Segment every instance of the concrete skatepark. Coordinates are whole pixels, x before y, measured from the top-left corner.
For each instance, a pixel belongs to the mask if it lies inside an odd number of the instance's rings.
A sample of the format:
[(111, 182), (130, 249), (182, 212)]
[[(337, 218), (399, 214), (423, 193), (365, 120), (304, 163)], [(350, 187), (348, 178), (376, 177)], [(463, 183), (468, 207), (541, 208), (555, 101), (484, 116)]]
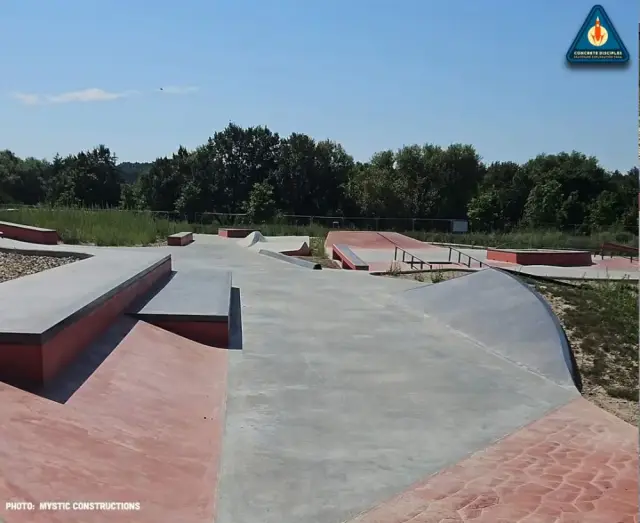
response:
[[(0, 348), (4, 370), (16, 370), (0, 387), (4, 420), (0, 442), (1, 491), (5, 500), (139, 501), (140, 512), (76, 512), (4, 511), (4, 522), (97, 521), (263, 522), (368, 523), (638, 521), (638, 430), (580, 398), (574, 364), (561, 327), (542, 299), (510, 273), (486, 264), (468, 275), (433, 285), (369, 275), (367, 271), (313, 271), (264, 254), (232, 237), (194, 235), (190, 245), (146, 248), (109, 248), (34, 244), (3, 238), (0, 245), (4, 249), (80, 253), (91, 256), (65, 266), (0, 284)], [(338, 239), (362, 260), (388, 264), (391, 249), (385, 239), (359, 236)], [(266, 239), (277, 253), (296, 251), (305, 241)], [(423, 249), (444, 260), (445, 247), (402, 244), (422, 259)], [(573, 268), (547, 268), (543, 271), (577, 271)]]

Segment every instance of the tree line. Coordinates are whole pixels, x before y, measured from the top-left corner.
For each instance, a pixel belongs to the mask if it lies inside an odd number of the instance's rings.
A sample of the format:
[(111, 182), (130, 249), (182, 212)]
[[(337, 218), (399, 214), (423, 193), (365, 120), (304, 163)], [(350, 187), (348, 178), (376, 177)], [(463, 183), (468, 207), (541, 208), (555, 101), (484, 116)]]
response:
[(595, 230), (624, 229), (636, 233), (638, 225), (638, 169), (634, 167), (626, 173), (605, 170), (595, 158), (577, 152), (539, 155), (522, 164), (506, 161), (486, 164), (472, 145), (454, 144), (445, 148), (432, 144), (408, 146), (376, 153), (366, 162), (358, 162), (338, 143), (328, 140), (317, 141), (307, 135), (296, 133), (283, 137), (263, 126), (245, 128), (230, 124), (193, 151), (181, 146), (173, 155), (147, 163), (118, 163), (116, 156), (104, 145), (66, 157), (56, 156), (50, 161), (32, 158), (21, 159), (8, 150), (0, 151), (0, 203), (56, 206), (111, 207), (157, 211), (172, 211), (191, 218), (202, 212), (245, 213), (256, 223), (273, 219), (280, 214), (357, 217), (450, 219), (468, 218), (474, 230), (507, 231), (516, 228), (550, 228), (588, 233)]

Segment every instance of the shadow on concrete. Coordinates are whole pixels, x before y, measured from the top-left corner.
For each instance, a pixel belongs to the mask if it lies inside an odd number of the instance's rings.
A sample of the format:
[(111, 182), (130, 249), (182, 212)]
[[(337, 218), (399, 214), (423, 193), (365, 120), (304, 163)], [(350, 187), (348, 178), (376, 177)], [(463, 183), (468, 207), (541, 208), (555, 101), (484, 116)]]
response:
[(232, 287), (231, 292), (230, 307), (229, 330), (230, 328), (229, 337), (229, 343), (228, 350), (242, 350), (243, 346), (242, 312), (241, 307), (241, 295), (239, 287)]
[(135, 326), (138, 320), (123, 315), (101, 336), (91, 344), (66, 368), (61, 372), (50, 382), (32, 389), (28, 391), (50, 400), (64, 404), (82, 385), (114, 350)]
[(127, 307), (126, 314), (130, 315), (134, 314), (144, 308), (144, 306), (150, 302), (176, 275), (177, 271), (172, 270), (166, 277), (161, 278), (154, 284), (152, 288)]

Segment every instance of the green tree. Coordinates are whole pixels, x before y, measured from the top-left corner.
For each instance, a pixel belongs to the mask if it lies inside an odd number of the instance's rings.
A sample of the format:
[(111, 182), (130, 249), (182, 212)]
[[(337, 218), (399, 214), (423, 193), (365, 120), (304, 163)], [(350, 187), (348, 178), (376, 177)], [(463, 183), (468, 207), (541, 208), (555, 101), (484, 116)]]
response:
[(244, 209), (251, 223), (263, 223), (274, 218), (276, 213), (276, 206), (273, 197), (273, 187), (266, 181), (254, 183), (248, 199), (244, 206)]

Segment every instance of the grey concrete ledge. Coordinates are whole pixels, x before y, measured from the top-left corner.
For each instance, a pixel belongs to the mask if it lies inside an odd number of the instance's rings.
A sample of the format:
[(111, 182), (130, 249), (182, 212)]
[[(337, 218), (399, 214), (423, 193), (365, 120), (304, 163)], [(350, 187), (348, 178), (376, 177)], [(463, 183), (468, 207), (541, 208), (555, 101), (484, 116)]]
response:
[(318, 263), (313, 262), (290, 256), (277, 252), (264, 249), (259, 249), (259, 254), (267, 256), (281, 261), (299, 266), (307, 269), (316, 270), (321, 270), (322, 266)]
[(161, 288), (139, 309), (130, 313), (137, 318), (152, 321), (227, 322), (231, 305), (232, 271), (213, 269), (202, 269), (174, 273), (165, 285)]
[[(145, 253), (103, 252), (76, 262), (12, 280), (0, 284), (0, 342), (21, 345), (43, 343), (117, 294), (162, 265), (172, 260), (170, 254), (154, 252)], [(29, 250), (30, 255), (35, 251)]]

